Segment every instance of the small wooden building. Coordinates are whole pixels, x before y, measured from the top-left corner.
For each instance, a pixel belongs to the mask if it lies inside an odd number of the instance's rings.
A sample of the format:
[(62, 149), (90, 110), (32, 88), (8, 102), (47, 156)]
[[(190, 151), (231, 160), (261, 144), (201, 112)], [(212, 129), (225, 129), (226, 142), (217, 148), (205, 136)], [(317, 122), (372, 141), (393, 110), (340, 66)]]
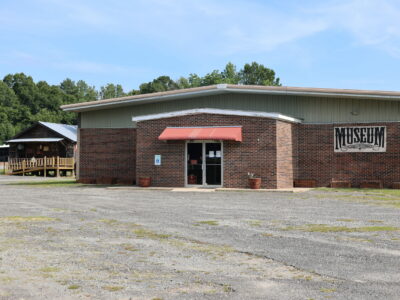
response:
[(12, 174), (19, 174), (34, 173), (47, 175), (48, 171), (54, 171), (59, 175), (61, 170), (74, 170), (74, 161), (77, 144), (77, 126), (44, 122), (37, 122), (32, 126), (23, 131), (6, 142), (9, 144), (9, 167)]

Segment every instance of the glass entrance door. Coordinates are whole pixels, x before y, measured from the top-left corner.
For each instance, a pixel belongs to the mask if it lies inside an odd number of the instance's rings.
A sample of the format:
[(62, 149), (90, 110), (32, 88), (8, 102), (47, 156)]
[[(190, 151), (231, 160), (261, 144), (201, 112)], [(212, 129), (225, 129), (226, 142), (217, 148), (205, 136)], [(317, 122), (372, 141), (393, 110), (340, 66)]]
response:
[(203, 185), (203, 143), (187, 143), (187, 175), (186, 173), (187, 179), (187, 184), (192, 185)]
[(221, 143), (205, 143), (205, 185), (221, 185), (221, 158), (222, 154), (221, 147)]
[(186, 185), (222, 186), (222, 144), (219, 142), (188, 142), (186, 148)]

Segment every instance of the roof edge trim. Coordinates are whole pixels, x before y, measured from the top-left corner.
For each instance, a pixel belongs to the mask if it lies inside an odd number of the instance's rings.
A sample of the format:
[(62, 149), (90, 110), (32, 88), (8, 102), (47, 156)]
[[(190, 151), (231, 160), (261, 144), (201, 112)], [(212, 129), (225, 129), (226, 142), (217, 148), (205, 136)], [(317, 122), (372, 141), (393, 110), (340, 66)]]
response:
[(204, 114), (214, 114), (227, 115), (240, 116), (257, 117), (274, 119), (294, 123), (299, 123), (303, 122), (299, 119), (278, 113), (274, 112), (271, 113), (267, 112), (247, 111), (233, 110), (218, 109), (208, 108), (199, 108), (197, 109), (193, 109), (176, 111), (165, 113), (154, 114), (132, 117), (132, 122), (138, 122), (159, 119), (176, 117), (189, 115)]

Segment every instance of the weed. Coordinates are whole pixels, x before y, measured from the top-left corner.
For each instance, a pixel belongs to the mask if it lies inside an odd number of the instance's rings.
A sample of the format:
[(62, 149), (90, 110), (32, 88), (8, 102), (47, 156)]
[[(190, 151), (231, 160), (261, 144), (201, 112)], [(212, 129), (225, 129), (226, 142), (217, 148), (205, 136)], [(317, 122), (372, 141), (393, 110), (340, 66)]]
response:
[(112, 225), (117, 223), (119, 221), (112, 219), (100, 219), (97, 221), (107, 224)]
[(102, 288), (105, 290), (112, 292), (118, 291), (124, 289), (124, 287), (120, 286), (103, 286)]
[(200, 225), (205, 225), (203, 224), (207, 225), (214, 226), (220, 225), (218, 223), (218, 221), (212, 220), (209, 220), (205, 221), (201, 221), (194, 223)]
[(133, 231), (137, 237), (142, 238), (156, 239), (158, 240), (163, 239), (167, 239), (172, 236), (168, 234), (160, 234), (150, 230), (142, 228), (140, 228), (133, 230)]
[(10, 216), (8, 217), (0, 217), (0, 222), (7, 223), (13, 223), (32, 222), (43, 222), (60, 221), (60, 219), (56, 218), (42, 216), (30, 217), (14, 216)]
[(28, 186), (47, 187), (73, 187), (82, 186), (82, 184), (77, 183), (77, 181), (73, 179), (67, 179), (63, 180), (52, 180), (32, 181), (22, 181), (20, 182), (8, 183), (8, 185), (23, 185)]
[(134, 248), (132, 245), (126, 244), (121, 245), (123, 246), (124, 250), (129, 251), (133, 251), (131, 252), (135, 251), (138, 251), (138, 249)]
[(270, 233), (263, 233), (262, 236), (267, 237), (271, 237), (274, 235)]
[(59, 268), (53, 267), (45, 267), (38, 270), (45, 273), (58, 272), (61, 270)]
[(255, 227), (260, 227), (262, 225), (262, 221), (260, 220), (249, 220), (247, 221), (250, 226)]
[(331, 226), (324, 224), (305, 224), (307, 225), (297, 226), (290, 226), (283, 229), (286, 230), (296, 230), (308, 232), (320, 232), (324, 233), (331, 232), (365, 232), (386, 231), (396, 231), (400, 230), (400, 228), (398, 227), (386, 226), (373, 226), (357, 227), (335, 226)]
[(331, 293), (336, 291), (337, 290), (333, 288), (331, 289), (325, 288), (321, 288), (320, 291), (326, 293)]
[(78, 285), (70, 285), (68, 288), (68, 289), (73, 290), (79, 289), (81, 287)]

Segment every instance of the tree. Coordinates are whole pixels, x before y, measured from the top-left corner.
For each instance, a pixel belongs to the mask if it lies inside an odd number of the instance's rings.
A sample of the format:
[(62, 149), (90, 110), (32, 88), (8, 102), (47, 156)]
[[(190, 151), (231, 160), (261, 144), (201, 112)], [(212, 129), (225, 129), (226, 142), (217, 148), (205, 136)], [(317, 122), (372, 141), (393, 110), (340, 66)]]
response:
[(98, 98), (98, 93), (95, 88), (94, 86), (89, 86), (85, 81), (81, 80), (79, 80), (76, 84), (76, 85), (78, 92), (78, 100), (79, 102), (84, 101), (86, 102), (89, 101), (97, 100)]
[(175, 90), (179, 88), (178, 84), (174, 81), (168, 76), (161, 76), (157, 78), (150, 82), (141, 84), (139, 88), (141, 94), (144, 94), (156, 92), (160, 92), (172, 90)]
[(105, 99), (121, 97), (125, 96), (125, 94), (121, 85), (119, 84), (115, 85), (110, 83), (105, 86), (102, 86), (99, 94), (101, 99)]
[(245, 64), (243, 68), (239, 73), (240, 80), (238, 81), (242, 84), (249, 85), (262, 85), (277, 86), (281, 85), (279, 78), (275, 78), (275, 72), (271, 69), (267, 68), (260, 64), (254, 62), (251, 64)]
[(37, 87), (33, 80), (31, 76), (27, 76), (23, 73), (18, 73), (13, 75), (8, 75), (2, 80), (12, 89), (13, 89), (20, 101), (20, 103), (30, 108), (31, 111), (35, 113), (40, 110), (39, 104), (35, 101), (37, 94)]
[(222, 71), (221, 75), (223, 79), (223, 82), (229, 84), (238, 84), (240, 80), (240, 77), (236, 70), (236, 66), (230, 62), (224, 67), (226, 68)]
[(151, 81), (141, 84), (138, 89), (134, 89), (125, 94), (121, 85), (110, 83), (101, 87), (99, 91), (82, 80), (74, 81), (68, 77), (58, 85), (51, 85), (44, 81), (35, 82), (31, 77), (22, 73), (10, 74), (4, 77), (3, 81), (0, 80), (0, 144), (31, 125), (36, 121), (44, 121), (69, 124), (77, 124), (77, 114), (62, 111), (59, 106), (66, 104), (120, 97), (130, 95), (134, 95), (211, 85), (223, 83), (232, 84), (261, 85), (280, 85), (280, 79), (276, 78), (273, 70), (255, 62), (246, 64), (239, 72), (233, 63), (229, 62), (222, 71), (214, 70), (201, 77), (193, 72), (186, 77), (181, 77), (175, 81), (168, 76), (160, 76)]

